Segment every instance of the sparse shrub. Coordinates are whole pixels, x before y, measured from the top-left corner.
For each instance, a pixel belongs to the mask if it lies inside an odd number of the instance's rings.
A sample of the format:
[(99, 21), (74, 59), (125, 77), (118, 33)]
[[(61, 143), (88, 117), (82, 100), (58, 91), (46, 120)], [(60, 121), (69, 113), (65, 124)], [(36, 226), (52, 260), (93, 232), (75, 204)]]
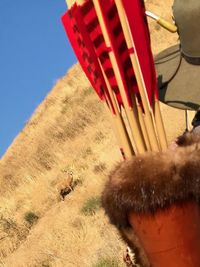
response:
[(28, 211), (30, 212), (26, 212), (24, 216), (25, 221), (29, 223), (30, 227), (31, 226), (37, 222), (39, 218), (34, 212)]
[(113, 258), (100, 258), (97, 263), (93, 264), (92, 267), (120, 267), (120, 265), (117, 259)]
[(63, 131), (64, 137), (65, 137), (72, 140), (81, 134), (87, 126), (93, 123), (93, 119), (88, 111), (84, 109), (80, 109), (73, 117), (73, 119), (67, 122), (63, 127)]
[(67, 95), (66, 95), (62, 101), (65, 105), (66, 104), (70, 103), (72, 97), (71, 97)]
[(74, 180), (72, 186), (74, 189), (77, 185), (78, 186), (83, 184), (83, 180), (81, 178), (77, 178), (75, 179)]
[(71, 107), (72, 104), (74, 100), (71, 98), (74, 98), (70, 96), (66, 96), (62, 101), (63, 105), (61, 111), (62, 114), (66, 114), (66, 112), (68, 112), (70, 107)]
[[(5, 186), (7, 190), (8, 186), (11, 188), (13, 188), (17, 186), (18, 184), (18, 183), (14, 176), (10, 174), (6, 174), (3, 178), (4, 182), (5, 180)], [(4, 188), (3, 184), (2, 183), (3, 188), (0, 189), (5, 189)], [(3, 193), (4, 190), (2, 190)]]
[(93, 93), (93, 91), (92, 87), (89, 87), (85, 88), (82, 92), (84, 97), (85, 97)]
[(37, 161), (40, 165), (40, 166), (46, 170), (51, 170), (52, 168), (53, 163), (54, 165), (54, 160), (52, 154), (49, 150), (49, 144), (45, 143), (43, 144), (39, 144), (37, 148), (36, 155), (35, 155), (37, 159)]
[(14, 229), (14, 230), (17, 229), (17, 225), (16, 222), (15, 222), (11, 219), (9, 219), (1, 217), (0, 219), (0, 223), (1, 227), (2, 228), (4, 232), (9, 233), (10, 231)]
[(102, 141), (105, 137), (105, 135), (101, 132), (103, 131), (98, 131), (95, 136), (95, 143), (99, 143), (98, 144), (102, 142)]
[(99, 196), (94, 196), (96, 197), (92, 197), (87, 200), (84, 204), (81, 210), (82, 213), (87, 216), (92, 215), (94, 215), (96, 212), (101, 206), (101, 200)]
[(92, 155), (93, 153), (91, 148), (89, 147), (88, 147), (84, 150), (83, 150), (82, 154), (82, 158), (85, 158), (83, 159), (87, 158), (87, 157)]
[(94, 173), (98, 173), (102, 172), (106, 170), (106, 164), (104, 163), (99, 163), (99, 164), (94, 166), (94, 170), (93, 168)]
[(42, 264), (41, 262), (41, 267), (50, 267), (51, 265), (47, 262), (43, 262)]
[(13, 219), (9, 218), (3, 218), (1, 215), (0, 220), (0, 231), (5, 233), (6, 235), (2, 237), (1, 241), (2, 240), (5, 238), (10, 237), (14, 238), (15, 236), (18, 240), (18, 242), (25, 239), (28, 234), (29, 231), (28, 231), (27, 227), (25, 227), (22, 225), (17, 224)]
[[(67, 112), (69, 108), (67, 104), (62, 108), (61, 112), (62, 114), (66, 114), (66, 112)], [(59, 138), (59, 135), (58, 136)]]

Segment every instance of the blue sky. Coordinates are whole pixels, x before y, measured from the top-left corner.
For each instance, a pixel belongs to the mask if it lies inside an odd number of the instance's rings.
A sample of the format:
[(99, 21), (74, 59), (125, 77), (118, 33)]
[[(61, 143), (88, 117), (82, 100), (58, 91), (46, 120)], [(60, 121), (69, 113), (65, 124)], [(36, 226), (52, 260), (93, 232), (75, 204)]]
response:
[(73, 63), (77, 61), (68, 41), (63, 27), (60, 18), (67, 8), (65, 0), (34, 0), (36, 1), (24, 0), (13, 1), (5, 0), (0, 0), (0, 158), (15, 137), (23, 127), (35, 109), (51, 89), (59, 77), (63, 76)]

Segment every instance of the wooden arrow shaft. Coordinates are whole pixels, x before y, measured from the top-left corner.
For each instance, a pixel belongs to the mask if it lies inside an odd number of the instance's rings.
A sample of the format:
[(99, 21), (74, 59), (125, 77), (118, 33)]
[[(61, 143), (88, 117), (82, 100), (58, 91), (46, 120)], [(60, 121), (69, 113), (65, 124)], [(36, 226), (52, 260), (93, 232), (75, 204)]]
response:
[(130, 54), (131, 61), (135, 72), (136, 78), (144, 109), (145, 115), (145, 120), (146, 126), (149, 132), (149, 137), (152, 150), (157, 151), (159, 147), (160, 146), (162, 150), (166, 149), (167, 147), (166, 133), (165, 132), (161, 114), (159, 106), (159, 103), (157, 99), (155, 99), (155, 108), (154, 106), (155, 114), (155, 120), (154, 118), (151, 106), (148, 99), (147, 92), (140, 67), (139, 61), (137, 57), (136, 51), (134, 43), (134, 42), (131, 36), (129, 26), (126, 17), (123, 5), (121, 0), (119, 0), (115, 2), (117, 7), (125, 38), (127, 45), (128, 49), (134, 47), (134, 49), (135, 53)]
[[(134, 142), (136, 146), (136, 151), (134, 152), (140, 153), (144, 153), (146, 149), (146, 145), (145, 145), (138, 119), (135, 116), (133, 109), (129, 105), (125, 90), (120, 72), (113, 50), (112, 52), (112, 49), (109, 53), (110, 60), (112, 65), (113, 69), (118, 85), (119, 90), (121, 95), (125, 110), (129, 123), (129, 124)], [(108, 32), (105, 25), (101, 8), (98, 0), (93, 0), (94, 7), (97, 15), (102, 32), (106, 46), (109, 47), (111, 46), (111, 43)]]

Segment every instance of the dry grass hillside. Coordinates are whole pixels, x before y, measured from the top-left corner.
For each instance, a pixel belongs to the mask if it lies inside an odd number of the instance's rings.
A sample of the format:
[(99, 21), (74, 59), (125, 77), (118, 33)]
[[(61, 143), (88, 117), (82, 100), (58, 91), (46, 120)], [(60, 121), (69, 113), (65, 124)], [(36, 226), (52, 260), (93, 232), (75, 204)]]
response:
[[(102, 188), (108, 173), (115, 163), (122, 159), (111, 126), (110, 115), (95, 94), (78, 64), (75, 64), (64, 78), (60, 79), (46, 98), (37, 109), (27, 124), (12, 144), (0, 161), (0, 266), (15, 267), (58, 267), (69, 267), (73, 266), (80, 267), (112, 267), (123, 266), (122, 257), (124, 245), (115, 230), (108, 222), (100, 205), (100, 197)], [(169, 141), (184, 130), (184, 116), (183, 112), (162, 105), (163, 115)], [(157, 26), (154, 21), (149, 21), (151, 29), (154, 54), (177, 41), (177, 36), (169, 33)], [(147, 8), (162, 15), (170, 20), (171, 14), (170, 6), (173, 1), (146, 0)], [(74, 187), (73, 191), (65, 197), (64, 202), (60, 199), (59, 194), (61, 186), (70, 184)], [(70, 181), (72, 172), (74, 182)]]

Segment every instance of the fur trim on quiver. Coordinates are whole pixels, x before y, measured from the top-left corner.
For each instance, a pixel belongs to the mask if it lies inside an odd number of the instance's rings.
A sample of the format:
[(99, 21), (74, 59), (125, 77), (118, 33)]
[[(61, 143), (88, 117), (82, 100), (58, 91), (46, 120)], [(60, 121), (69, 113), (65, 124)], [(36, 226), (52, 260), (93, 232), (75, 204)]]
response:
[(109, 179), (105, 186), (102, 197), (102, 204), (112, 224), (116, 225), (119, 229), (129, 227), (129, 223), (126, 215), (131, 211), (138, 213), (154, 213), (157, 209), (164, 208), (174, 203), (181, 203), (185, 201), (192, 200), (199, 201), (200, 197), (200, 143), (191, 144), (191, 141), (187, 147), (187, 141), (184, 147), (179, 147), (174, 151), (167, 151), (164, 153), (147, 153), (143, 155), (136, 156), (129, 160), (118, 164), (109, 176)]

